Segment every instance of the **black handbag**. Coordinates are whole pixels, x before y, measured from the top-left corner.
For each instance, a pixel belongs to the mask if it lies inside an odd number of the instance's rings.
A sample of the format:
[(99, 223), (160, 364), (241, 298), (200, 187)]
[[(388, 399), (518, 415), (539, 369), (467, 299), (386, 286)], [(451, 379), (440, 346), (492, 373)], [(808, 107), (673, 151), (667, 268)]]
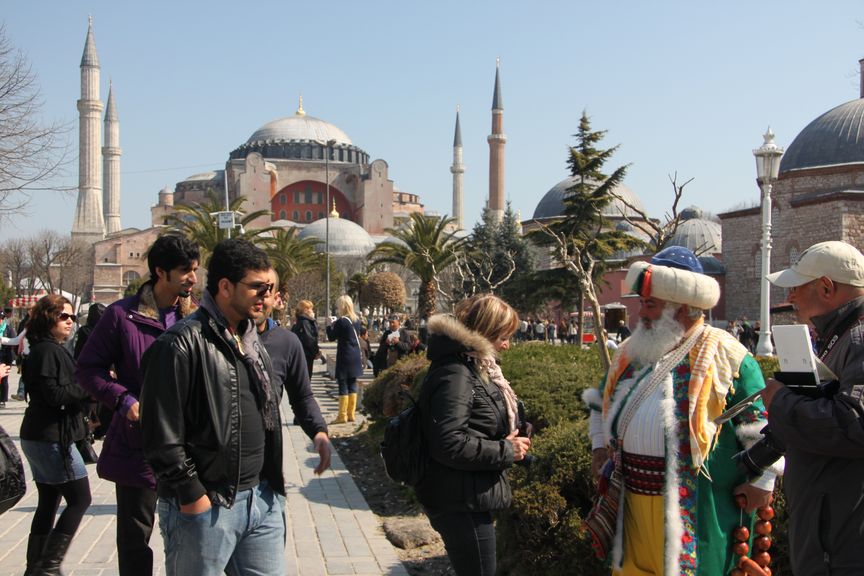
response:
[(81, 456), (85, 465), (88, 464), (96, 464), (98, 461), (98, 456), (93, 446), (94, 439), (92, 433), (83, 439), (76, 442), (75, 445)]
[(24, 469), (20, 455), (13, 442), (4, 429), (0, 425), (0, 515), (18, 503), (26, 492)]

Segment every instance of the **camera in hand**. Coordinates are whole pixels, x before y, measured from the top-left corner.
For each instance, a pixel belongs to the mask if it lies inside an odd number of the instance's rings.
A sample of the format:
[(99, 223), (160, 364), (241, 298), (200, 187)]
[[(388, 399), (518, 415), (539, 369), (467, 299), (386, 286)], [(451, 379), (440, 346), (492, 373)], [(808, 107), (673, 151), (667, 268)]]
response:
[(739, 470), (746, 473), (750, 479), (760, 476), (785, 454), (785, 447), (781, 441), (771, 433), (770, 426), (766, 426), (760, 431), (763, 437), (749, 448), (743, 450), (735, 455), (734, 459)]

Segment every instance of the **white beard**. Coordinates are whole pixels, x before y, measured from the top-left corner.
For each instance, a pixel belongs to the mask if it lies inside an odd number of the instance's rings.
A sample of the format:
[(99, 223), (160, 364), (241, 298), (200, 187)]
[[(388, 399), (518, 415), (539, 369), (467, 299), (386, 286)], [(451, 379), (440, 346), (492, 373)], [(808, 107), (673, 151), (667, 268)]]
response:
[(678, 309), (678, 305), (668, 306), (663, 309), (660, 319), (651, 322), (651, 326), (647, 327), (644, 323), (640, 321), (633, 333), (627, 340), (627, 356), (641, 366), (652, 365), (677, 346), (684, 336), (686, 332), (684, 328), (674, 317)]

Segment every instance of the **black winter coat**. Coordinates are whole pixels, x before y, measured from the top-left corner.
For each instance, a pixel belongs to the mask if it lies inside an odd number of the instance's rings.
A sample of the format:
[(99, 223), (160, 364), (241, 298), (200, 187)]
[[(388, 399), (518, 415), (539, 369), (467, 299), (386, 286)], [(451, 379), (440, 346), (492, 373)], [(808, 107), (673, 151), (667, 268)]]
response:
[(484, 376), (465, 353), (471, 349), (486, 355), (494, 354), (491, 342), (481, 335), (468, 329), (452, 317), (441, 315), (429, 319), (429, 342), (427, 354), (432, 363), (421, 390), (419, 401), (423, 430), (431, 457), (425, 478), (416, 488), (418, 499), (430, 511), (490, 511), (510, 507), (511, 491), (505, 471), (514, 461), (512, 444), (504, 438), (508, 435), (508, 421), (505, 402), (500, 390)]
[(304, 351), (304, 355), (308, 363), (319, 355), (318, 328), (315, 319), (304, 315), (297, 315), (295, 324), (291, 327), (291, 331), (296, 334), (300, 341)]

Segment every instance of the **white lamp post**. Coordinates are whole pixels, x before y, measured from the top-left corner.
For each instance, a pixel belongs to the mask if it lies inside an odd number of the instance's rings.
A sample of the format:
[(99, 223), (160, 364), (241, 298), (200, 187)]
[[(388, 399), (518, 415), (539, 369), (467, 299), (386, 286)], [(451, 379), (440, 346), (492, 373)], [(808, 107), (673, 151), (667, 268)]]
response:
[(773, 182), (778, 178), (780, 163), (784, 150), (776, 145), (774, 141), (774, 134), (769, 127), (764, 136), (764, 142), (761, 147), (753, 151), (757, 166), (757, 181), (761, 190), (761, 204), (762, 226), (760, 287), (761, 291), (760, 306), (760, 321), (761, 327), (756, 351), (756, 355), (771, 356), (774, 352), (771, 340), (770, 319), (770, 284), (766, 277), (770, 272), (771, 234), (772, 201), (771, 194)]
[(336, 143), (336, 139), (330, 139), (325, 144), (325, 178), (326, 182), (325, 227), (325, 255), (326, 277), (326, 315), (329, 317), (332, 313), (330, 305), (331, 299), (330, 264), (329, 239), (330, 200), (330, 189), (329, 164), (332, 148)]

